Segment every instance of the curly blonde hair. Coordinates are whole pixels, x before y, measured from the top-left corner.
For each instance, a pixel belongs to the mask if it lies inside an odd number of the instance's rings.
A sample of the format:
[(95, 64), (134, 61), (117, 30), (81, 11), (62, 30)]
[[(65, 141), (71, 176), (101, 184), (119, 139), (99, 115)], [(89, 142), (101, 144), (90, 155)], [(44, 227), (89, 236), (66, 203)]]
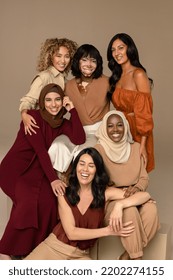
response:
[(61, 39), (56, 38), (52, 38), (50, 39), (46, 39), (46, 40), (41, 46), (40, 53), (37, 66), (37, 71), (41, 72), (42, 71), (46, 70), (48, 67), (52, 65), (52, 58), (54, 54), (58, 51), (61, 46), (65, 47), (68, 49), (70, 56), (70, 62), (66, 69), (65, 70), (66, 73), (68, 73), (71, 67), (72, 59), (78, 47), (78, 44), (75, 42), (66, 38), (59, 38)]

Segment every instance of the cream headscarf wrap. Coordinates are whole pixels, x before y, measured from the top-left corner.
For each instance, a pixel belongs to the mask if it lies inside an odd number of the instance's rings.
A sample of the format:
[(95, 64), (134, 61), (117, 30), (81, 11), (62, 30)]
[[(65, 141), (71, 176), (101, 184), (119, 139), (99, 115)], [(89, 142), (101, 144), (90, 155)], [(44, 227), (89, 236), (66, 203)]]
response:
[[(102, 145), (104, 149), (106, 154), (110, 160), (116, 163), (123, 163), (127, 161), (130, 155), (131, 148), (129, 144), (134, 142), (131, 134), (129, 124), (125, 116), (122, 112), (116, 110), (112, 110), (107, 113), (104, 117), (98, 129), (95, 134), (98, 139), (97, 143)], [(124, 135), (120, 142), (115, 142), (110, 139), (107, 133), (107, 121), (110, 115), (118, 115), (122, 118), (124, 126)]]

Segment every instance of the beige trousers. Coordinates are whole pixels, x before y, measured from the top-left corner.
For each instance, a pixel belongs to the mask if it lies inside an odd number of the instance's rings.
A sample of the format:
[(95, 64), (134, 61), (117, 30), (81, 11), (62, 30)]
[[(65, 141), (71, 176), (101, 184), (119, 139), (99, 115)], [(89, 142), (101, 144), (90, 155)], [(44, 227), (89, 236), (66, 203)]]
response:
[(55, 235), (52, 232), (48, 237), (35, 248), (28, 256), (23, 259), (26, 260), (91, 260), (91, 259), (89, 255), (89, 250), (80, 250), (79, 248), (68, 245), (58, 240)]
[[(150, 202), (148, 202), (138, 207), (131, 207), (124, 209), (123, 214), (123, 222), (133, 221), (135, 228), (134, 232), (129, 236), (127, 237), (120, 237), (121, 239), (122, 244), (124, 248), (128, 253), (131, 259), (137, 258), (143, 256), (143, 249), (147, 246), (149, 242), (155, 235), (160, 226), (156, 203)], [(110, 202), (106, 208), (105, 219), (104, 221), (105, 225), (108, 225), (109, 221), (110, 214), (116, 202), (112, 201), (113, 202)]]

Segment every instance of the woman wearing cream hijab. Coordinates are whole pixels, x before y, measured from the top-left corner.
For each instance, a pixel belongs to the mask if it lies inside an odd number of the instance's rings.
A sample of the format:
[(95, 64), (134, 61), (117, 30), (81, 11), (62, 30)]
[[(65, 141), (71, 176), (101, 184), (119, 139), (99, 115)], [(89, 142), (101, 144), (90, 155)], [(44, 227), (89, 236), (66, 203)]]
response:
[[(102, 156), (112, 184), (116, 187), (124, 188), (124, 197), (128, 197), (139, 191), (145, 191), (148, 186), (149, 178), (146, 169), (145, 170), (143, 159), (140, 155), (139, 148), (140, 150), (140, 144), (133, 141), (130, 131), (128, 122), (123, 113), (119, 111), (113, 110), (105, 115), (102, 122), (97, 131), (96, 134), (98, 141), (95, 147)], [(108, 224), (111, 219), (117, 222), (117, 227), (121, 227), (122, 223), (129, 219), (132, 220), (135, 226), (135, 231), (127, 238), (121, 238), (122, 244), (125, 250), (119, 258), (120, 259), (142, 259), (143, 254), (143, 250), (156, 233), (159, 227), (159, 221), (156, 204), (152, 199), (150, 201), (138, 207), (130, 207), (123, 210), (122, 218), (116, 211), (114, 200), (108, 204), (106, 208), (105, 223)], [(115, 210), (111, 213), (113, 206)]]

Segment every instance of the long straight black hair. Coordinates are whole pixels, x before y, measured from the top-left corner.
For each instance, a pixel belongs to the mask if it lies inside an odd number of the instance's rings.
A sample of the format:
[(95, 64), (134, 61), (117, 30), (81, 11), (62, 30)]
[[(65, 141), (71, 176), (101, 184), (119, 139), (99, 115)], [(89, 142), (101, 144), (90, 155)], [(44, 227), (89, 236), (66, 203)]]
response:
[[(122, 70), (121, 65), (118, 64), (115, 60), (112, 55), (112, 47), (113, 43), (116, 39), (120, 39), (127, 47), (127, 57), (129, 58), (130, 62), (133, 66), (141, 68), (146, 72), (146, 70), (140, 62), (139, 58), (139, 54), (136, 46), (133, 40), (128, 34), (124, 33), (119, 33), (114, 36), (113, 36), (108, 45), (107, 52), (107, 54), (108, 66), (112, 73), (112, 74), (109, 79), (110, 88), (109, 95), (111, 96), (115, 89), (116, 84), (120, 78), (122, 73)], [(151, 85), (153, 84), (153, 80), (150, 78), (149, 78)]]
[(92, 208), (97, 208), (104, 207), (105, 203), (105, 191), (107, 186), (109, 182), (109, 177), (105, 169), (105, 168), (102, 157), (99, 153), (95, 148), (90, 147), (84, 149), (78, 154), (73, 163), (71, 172), (69, 176), (69, 185), (66, 189), (66, 194), (67, 198), (70, 203), (70, 204), (75, 205), (79, 202), (80, 198), (78, 194), (79, 188), (80, 190), (80, 185), (77, 177), (76, 168), (79, 161), (82, 155), (87, 154), (91, 156), (96, 167), (96, 172), (94, 178), (92, 182), (91, 190), (93, 195), (93, 201), (91, 205)]

